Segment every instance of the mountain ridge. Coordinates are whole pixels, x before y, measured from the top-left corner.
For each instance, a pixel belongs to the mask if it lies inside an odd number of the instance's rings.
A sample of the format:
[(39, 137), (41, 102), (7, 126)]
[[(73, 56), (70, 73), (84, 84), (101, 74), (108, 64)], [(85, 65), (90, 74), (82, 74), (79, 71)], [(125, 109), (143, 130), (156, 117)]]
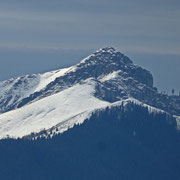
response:
[[(129, 99), (135, 99), (143, 104), (146, 104), (150, 106), (164, 111), (174, 116), (180, 116), (180, 97), (176, 96), (170, 96), (160, 93), (158, 93), (157, 88), (153, 87), (153, 77), (150, 72), (136, 65), (126, 56), (111, 47), (107, 47), (99, 50), (79, 62), (78, 64), (71, 67), (42, 74), (28, 75), (5, 81), (0, 83), (0, 101), (1, 105), (0, 112), (0, 122), (2, 127), (0, 131), (7, 133), (1, 137), (6, 137), (9, 127), (12, 134), (13, 131), (11, 123), (17, 123), (13, 118), (21, 117), (19, 123), (19, 127), (25, 128), (24, 123), (25, 122), (31, 126), (31, 130), (22, 136), (25, 136), (31, 133), (36, 133), (44, 129), (48, 129), (55, 126), (61, 122), (62, 122), (71, 117), (57, 119), (57, 115), (55, 122), (51, 113), (55, 111), (60, 107), (59, 112), (64, 111), (63, 104), (68, 100), (70, 100), (75, 97), (75, 102), (84, 97), (84, 104), (78, 106), (80, 110), (78, 113), (78, 109), (72, 111), (74, 116), (80, 113), (81, 114), (85, 111), (87, 111), (86, 116), (89, 116), (89, 112), (102, 107), (99, 103), (103, 101), (106, 105), (111, 104)], [(93, 98), (100, 106), (95, 106), (94, 109), (89, 108), (84, 109), (83, 105), (87, 104), (89, 99), (85, 97)], [(38, 122), (43, 122), (43, 118), (38, 119), (40, 115), (45, 118), (49, 116), (45, 124), (39, 128), (36, 129), (35, 125), (31, 125), (34, 122), (32, 117)], [(87, 117), (83, 117), (80, 121), (74, 121), (69, 119), (70, 124), (65, 129), (71, 127), (76, 123), (82, 122)], [(53, 101), (52, 107), (48, 108), (52, 98), (54, 96), (61, 97), (59, 101)], [(33, 107), (40, 102), (46, 102), (44, 108), (35, 108)], [(82, 95), (81, 90), (77, 91), (78, 87), (84, 89), (84, 94)], [(68, 95), (66, 95), (68, 91), (72, 92)], [(73, 95), (73, 91), (78, 93)], [(54, 105), (59, 103), (59, 107)], [(37, 109), (39, 109), (39, 112), (35, 113)], [(11, 114), (12, 118), (7, 114)], [(61, 116), (64, 114), (56, 114)], [(40, 124), (36, 124), (37, 128)], [(68, 113), (71, 114), (71, 109)], [(32, 112), (31, 106), (34, 110)], [(48, 127), (47, 124), (51, 124)], [(15, 131), (17, 132), (18, 127)]]

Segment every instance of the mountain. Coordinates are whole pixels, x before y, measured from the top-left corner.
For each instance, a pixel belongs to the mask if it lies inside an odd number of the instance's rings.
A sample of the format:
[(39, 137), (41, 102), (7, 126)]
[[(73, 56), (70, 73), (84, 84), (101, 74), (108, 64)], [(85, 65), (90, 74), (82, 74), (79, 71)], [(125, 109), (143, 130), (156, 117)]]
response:
[(83, 123), (94, 111), (108, 107), (118, 106), (124, 102), (127, 103), (131, 102), (148, 107), (150, 111), (160, 111), (175, 116), (179, 125), (180, 105), (180, 96), (169, 96), (165, 94), (159, 93), (156, 87), (153, 87), (153, 78), (150, 72), (136, 65), (126, 56), (111, 47), (102, 48), (81, 61), (78, 64), (71, 67), (41, 74), (27, 75), (1, 82), (0, 85), (0, 113), (0, 138), (11, 137), (15, 138), (27, 136), (33, 133), (39, 133), (43, 131), (49, 132), (50, 130), (57, 133), (61, 133), (77, 124)]
[(98, 179), (109, 180), (179, 180), (180, 172), (180, 97), (175, 95), (171, 96), (158, 92), (157, 88), (153, 86), (153, 78), (150, 72), (136, 65), (126, 56), (111, 47), (107, 47), (97, 51), (81, 61), (77, 65), (67, 68), (41, 74), (27, 75), (0, 82), (0, 179), (7, 180), (42, 180), (72, 180), (76, 179), (81, 180), (94, 180)]

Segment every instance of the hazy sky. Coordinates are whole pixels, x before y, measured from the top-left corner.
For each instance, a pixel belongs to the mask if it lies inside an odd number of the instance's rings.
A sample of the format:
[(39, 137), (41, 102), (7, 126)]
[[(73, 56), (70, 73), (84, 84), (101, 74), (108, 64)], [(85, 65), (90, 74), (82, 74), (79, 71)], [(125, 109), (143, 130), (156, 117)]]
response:
[(94, 50), (106, 46), (113, 46), (132, 58), (137, 63), (151, 70), (155, 76), (155, 79), (160, 89), (174, 88), (180, 91), (180, 83), (179, 79), (180, 75), (180, 41), (180, 0), (110, 0), (51, 0), (0, 0), (0, 80), (26, 73), (42, 72), (48, 70), (58, 67), (67, 66), (77, 62), (80, 58), (84, 57)]

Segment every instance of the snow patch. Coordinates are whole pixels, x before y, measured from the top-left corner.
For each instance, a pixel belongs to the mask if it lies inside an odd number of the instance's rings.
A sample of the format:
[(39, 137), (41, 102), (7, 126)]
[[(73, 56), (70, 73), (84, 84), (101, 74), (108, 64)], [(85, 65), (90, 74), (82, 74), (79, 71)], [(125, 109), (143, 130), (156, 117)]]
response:
[(114, 79), (118, 77), (118, 73), (122, 71), (120, 70), (116, 71), (115, 71), (109, 74), (104, 76), (99, 79), (101, 82), (110, 81), (108, 80)]
[(65, 75), (66, 72), (72, 68), (70, 67), (71, 68), (66, 68), (54, 71), (49, 72), (42, 74), (40, 74), (40, 80), (38, 85), (34, 91), (34, 92), (39, 91), (43, 89), (50, 83), (56, 79), (58, 77)]

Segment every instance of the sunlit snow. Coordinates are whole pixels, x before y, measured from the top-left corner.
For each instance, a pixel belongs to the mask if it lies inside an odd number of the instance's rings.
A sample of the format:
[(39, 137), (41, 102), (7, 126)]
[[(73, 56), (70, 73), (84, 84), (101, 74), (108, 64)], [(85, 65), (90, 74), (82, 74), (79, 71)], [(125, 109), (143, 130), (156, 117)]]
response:
[(7, 136), (14, 137), (21, 137), (29, 134), (32, 132), (38, 132), (43, 129), (47, 129), (59, 123), (67, 120), (81, 113), (90, 112), (94, 109), (100, 108), (108, 105), (109, 103), (98, 99), (93, 96), (95, 83), (91, 79), (85, 83), (76, 85), (68, 89), (61, 92), (45, 98), (23, 107), (0, 115), (0, 139)]

